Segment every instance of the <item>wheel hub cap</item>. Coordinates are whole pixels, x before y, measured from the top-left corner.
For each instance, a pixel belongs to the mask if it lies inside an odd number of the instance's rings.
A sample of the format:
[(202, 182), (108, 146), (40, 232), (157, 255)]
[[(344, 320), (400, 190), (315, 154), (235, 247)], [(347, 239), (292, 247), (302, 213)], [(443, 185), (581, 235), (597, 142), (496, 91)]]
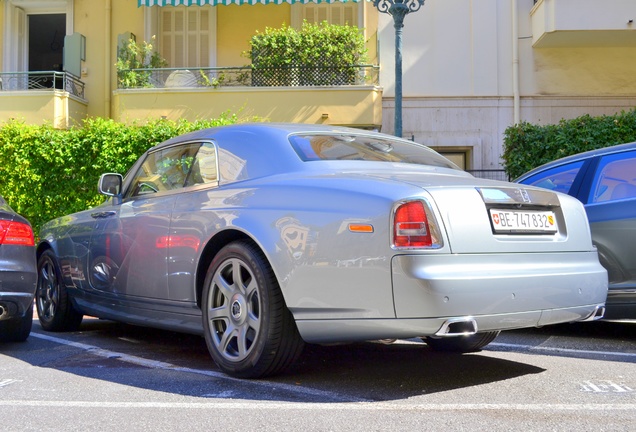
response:
[(238, 325), (240, 325), (246, 321), (247, 317), (247, 304), (245, 299), (243, 295), (236, 293), (232, 298), (230, 304), (230, 314), (233, 321)]
[(240, 319), (242, 312), (242, 310), (241, 305), (239, 301), (234, 301), (232, 305), (231, 312), (234, 319)]

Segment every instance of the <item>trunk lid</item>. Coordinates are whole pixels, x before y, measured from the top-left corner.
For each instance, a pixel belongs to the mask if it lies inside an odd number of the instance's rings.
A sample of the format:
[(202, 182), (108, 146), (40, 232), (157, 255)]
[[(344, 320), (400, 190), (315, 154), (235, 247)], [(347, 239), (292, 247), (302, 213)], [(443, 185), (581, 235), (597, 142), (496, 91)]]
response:
[(475, 253), (556, 252), (589, 251), (593, 249), (588, 221), (583, 205), (577, 200), (567, 195), (539, 188), (505, 182), (475, 178), (469, 175), (457, 175), (410, 173), (394, 174), (366, 173), (370, 176), (384, 177), (388, 180), (404, 182), (423, 189), (432, 197), (445, 232), (452, 253)]

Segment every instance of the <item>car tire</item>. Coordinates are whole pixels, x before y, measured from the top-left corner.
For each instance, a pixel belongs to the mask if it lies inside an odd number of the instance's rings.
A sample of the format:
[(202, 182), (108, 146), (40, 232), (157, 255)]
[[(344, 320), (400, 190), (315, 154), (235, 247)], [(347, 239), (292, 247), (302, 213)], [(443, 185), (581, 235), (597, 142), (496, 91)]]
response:
[(298, 332), (293, 316), (287, 308), (277, 280), (263, 253), (248, 241), (236, 241), (225, 246), (215, 257), (209, 267), (204, 286), (202, 303), (204, 335), (208, 349), (213, 359), (221, 370), (231, 376), (241, 378), (258, 378), (279, 373), (293, 363), (302, 351), (304, 343)]
[(74, 331), (78, 329), (84, 316), (76, 310), (73, 306), (67, 290), (62, 281), (60, 268), (55, 254), (50, 250), (46, 250), (41, 256), (38, 261), (38, 278), (35, 299), (38, 317), (41, 325), (44, 330), (53, 332)]
[(499, 335), (500, 331), (494, 331), (490, 332), (484, 332), (466, 336), (440, 337), (426, 337), (422, 338), (430, 348), (436, 351), (455, 352), (465, 353), (478, 351), (490, 343)]
[(22, 317), (9, 319), (4, 321), (0, 321), (0, 341), (5, 342), (22, 342), (26, 341), (31, 332), (33, 319), (33, 304), (26, 310), (24, 317)]

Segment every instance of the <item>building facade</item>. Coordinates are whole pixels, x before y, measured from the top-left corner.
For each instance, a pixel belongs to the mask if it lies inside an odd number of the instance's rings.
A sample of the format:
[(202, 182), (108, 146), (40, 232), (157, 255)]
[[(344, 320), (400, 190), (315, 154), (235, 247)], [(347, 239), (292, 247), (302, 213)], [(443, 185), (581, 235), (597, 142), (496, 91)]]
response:
[[(277, 4), (263, 0), (215, 6), (206, 1), (153, 0), (0, 0), (1, 44), (0, 119), (22, 119), (29, 123), (49, 123), (62, 128), (73, 126), (86, 117), (100, 116), (126, 122), (140, 122), (153, 118), (181, 119), (214, 118), (225, 112), (237, 113), (240, 117), (295, 122), (339, 124), (368, 128), (381, 128), (381, 89), (378, 83), (378, 67), (372, 64), (359, 68), (361, 80), (345, 85), (300, 86), (297, 82), (286, 85), (257, 85), (249, 78), (233, 85), (219, 85), (218, 77), (250, 72), (250, 60), (241, 55), (249, 48), (249, 40), (255, 33), (283, 26), (301, 27), (303, 21), (355, 25), (361, 28), (369, 46), (369, 61), (376, 64), (377, 14), (370, 3), (345, 1), (303, 4), (306, 0), (283, 0)], [(116, 62), (119, 48), (131, 37), (139, 43), (150, 43), (168, 62), (164, 74), (143, 88), (121, 88), (117, 80)], [(195, 78), (188, 83), (183, 76)]]
[[(427, 0), (421, 9), (406, 16), (403, 31), (403, 136), (431, 146), (455, 159), (457, 163), (469, 169), (500, 169), (504, 130), (509, 126), (523, 121), (540, 124), (551, 124), (585, 114), (610, 115), (636, 106), (636, 3), (632, 0)], [(393, 61), (395, 33), (391, 16), (380, 16), (379, 35), (381, 74), (380, 82), (383, 87), (383, 131), (393, 131), (395, 82)]]
[[(64, 129), (80, 123), (83, 118), (99, 116), (131, 123), (156, 118), (181, 119), (214, 118), (227, 111), (242, 117), (278, 121), (345, 125), (394, 133), (395, 91), (395, 31), (392, 18), (367, 1), (307, 0), (250, 0), (239, 5), (227, 0), (0, 0), (0, 121), (19, 119), (36, 124), (49, 123)], [(500, 170), (504, 131), (509, 126), (523, 121), (544, 124), (584, 115), (612, 114), (636, 106), (636, 23), (636, 1), (630, 0), (426, 0), (421, 9), (405, 16), (402, 51), (403, 67), (402, 136), (432, 146), (468, 170)], [(369, 54), (369, 66), (359, 69), (360, 81), (320, 86), (292, 82), (285, 85), (261, 85), (251, 78), (231, 84), (217, 78), (243, 74), (251, 61), (243, 56), (254, 33), (287, 25), (299, 28), (303, 21), (356, 25), (363, 31)], [(129, 37), (152, 44), (168, 62), (163, 75), (144, 88), (121, 88), (115, 65), (119, 48)], [(204, 85), (198, 77), (204, 73), (209, 74)]]

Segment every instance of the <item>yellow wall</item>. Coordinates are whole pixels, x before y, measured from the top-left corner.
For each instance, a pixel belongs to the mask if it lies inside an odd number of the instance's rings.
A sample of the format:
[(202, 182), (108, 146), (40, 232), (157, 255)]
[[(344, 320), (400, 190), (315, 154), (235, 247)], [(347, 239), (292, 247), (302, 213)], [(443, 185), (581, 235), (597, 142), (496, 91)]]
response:
[[(220, 88), (215, 90), (187, 89), (159, 89), (119, 90), (115, 92), (113, 118), (117, 121), (121, 121), (129, 123), (164, 117), (171, 120), (186, 119), (191, 121), (204, 118), (217, 118), (228, 110), (245, 120), (255, 117), (273, 122), (297, 122), (302, 123), (344, 125), (381, 128), (381, 102), (382, 92), (380, 88), (351, 86), (334, 89), (330, 88)], [(307, 105), (309, 99), (313, 104)]]
[(364, 7), (364, 21), (365, 25), (364, 30), (363, 28), (368, 51), (368, 64), (379, 64), (378, 51), (378, 35), (379, 13), (377, 9), (372, 2), (364, 1), (362, 3)]
[[(0, 70), (3, 70), (3, 64), (4, 46), (3, 31), (1, 31), (4, 24), (0, 28)], [(2, 4), (0, 4), (0, 23), (4, 23), (4, 8)]]
[(23, 121), (27, 124), (36, 124), (38, 125), (49, 124), (56, 128), (66, 128), (80, 123), (87, 113), (86, 104), (70, 97), (65, 92), (57, 91), (23, 91), (4, 94), (0, 91), (0, 119), (7, 121), (11, 119)]
[(242, 52), (248, 50), (250, 38), (258, 31), (263, 32), (266, 27), (279, 28), (283, 23), (290, 26), (291, 13), (289, 4), (275, 5), (263, 5), (259, 4), (251, 6), (230, 5), (217, 7), (217, 65), (222, 67), (233, 66), (243, 66), (251, 63), (250, 59), (241, 56)]
[[(143, 39), (143, 9), (137, 7), (137, 2), (128, 0), (74, 0), (74, 30), (86, 36), (86, 61), (81, 64), (87, 73), (80, 78), (86, 83), (85, 90), (85, 98), (89, 101), (88, 110), (88, 116), (108, 116), (110, 109), (110, 88), (116, 88), (116, 73), (115, 69), (117, 38), (118, 34), (131, 31)], [(109, 37), (108, 44), (105, 38)]]
[[(284, 24), (291, 25), (291, 5), (286, 3), (279, 5), (271, 4), (267, 5), (241, 6), (237, 5), (217, 6), (217, 65), (221, 67), (242, 66), (250, 63), (250, 59), (240, 55), (249, 49), (249, 40), (257, 31), (262, 32), (268, 27), (273, 28), (279, 28)], [(378, 15), (377, 9), (369, 2), (361, 2), (365, 24), (364, 32), (367, 43), (370, 63), (375, 63), (377, 59), (377, 37)]]

